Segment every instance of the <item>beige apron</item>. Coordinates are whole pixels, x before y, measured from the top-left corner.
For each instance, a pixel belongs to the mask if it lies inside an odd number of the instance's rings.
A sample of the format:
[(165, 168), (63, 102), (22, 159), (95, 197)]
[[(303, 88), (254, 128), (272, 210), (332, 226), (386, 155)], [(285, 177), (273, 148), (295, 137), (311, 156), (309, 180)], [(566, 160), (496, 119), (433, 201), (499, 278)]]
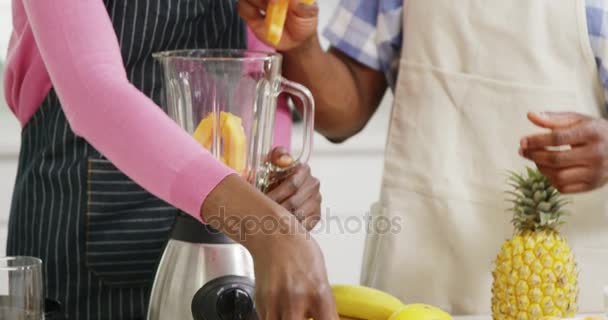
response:
[[(408, 302), (425, 302), (441, 307), (455, 314), (482, 314), (490, 312), (490, 304), (493, 261), (503, 241), (512, 235), (511, 216), (505, 212), (507, 205), (504, 200), (506, 170), (523, 170), (526, 165), (533, 165), (517, 156), (519, 139), (525, 135), (542, 131), (527, 122), (526, 113), (530, 111), (573, 111), (597, 117), (602, 116), (605, 103), (587, 33), (584, 0), (408, 0), (405, 7), (403, 48), (387, 147), (381, 198), (372, 210), (373, 224), (381, 227), (369, 231), (364, 260), (362, 283), (394, 294)], [(572, 197), (576, 204), (569, 207), (573, 213), (563, 230), (575, 252), (580, 270), (580, 311), (600, 311), (602, 307), (602, 287), (608, 284), (608, 220), (604, 212), (607, 196), (606, 189)], [(385, 227), (388, 220), (393, 223), (390, 228)]]

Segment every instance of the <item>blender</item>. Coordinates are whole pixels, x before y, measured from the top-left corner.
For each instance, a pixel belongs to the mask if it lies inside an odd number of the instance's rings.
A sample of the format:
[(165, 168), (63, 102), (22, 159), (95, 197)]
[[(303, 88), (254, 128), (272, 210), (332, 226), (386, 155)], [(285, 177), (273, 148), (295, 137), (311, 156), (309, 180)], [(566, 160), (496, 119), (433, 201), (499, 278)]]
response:
[[(157, 53), (153, 55), (162, 65), (164, 91), (168, 115), (218, 159), (234, 170), (255, 187), (264, 192), (301, 163), (308, 161), (312, 146), (314, 107), (313, 97), (306, 88), (281, 77), (282, 58), (280, 54), (242, 50), (182, 50)], [(171, 319), (196, 320), (247, 320), (256, 318), (254, 294), (254, 278), (253, 261), (248, 251), (242, 246), (216, 230), (184, 214), (180, 214), (177, 218), (159, 265), (152, 290), (147, 320)], [(282, 93), (287, 93), (301, 102), (304, 131), (301, 152), (292, 165), (286, 168), (274, 166), (268, 157), (273, 145), (274, 124), (277, 107), (277, 97)]]

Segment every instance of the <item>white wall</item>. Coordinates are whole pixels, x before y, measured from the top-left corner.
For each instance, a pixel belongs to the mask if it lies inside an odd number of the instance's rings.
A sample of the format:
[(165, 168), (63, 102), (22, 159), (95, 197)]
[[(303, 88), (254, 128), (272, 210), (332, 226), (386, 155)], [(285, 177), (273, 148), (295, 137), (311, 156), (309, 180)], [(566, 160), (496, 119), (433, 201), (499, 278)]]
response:
[(10, 8), (11, 0), (0, 0), (0, 57), (4, 58), (10, 34), (11, 21), (11, 10)]
[[(370, 205), (377, 197), (379, 188), (388, 112), (390, 96), (384, 103), (380, 111), (366, 130), (357, 137), (342, 145), (332, 145), (319, 135), (315, 137), (316, 147), (311, 162), (313, 173), (321, 180), (324, 199), (324, 208), (344, 222), (347, 217), (362, 217), (367, 211)], [(364, 235), (363, 229), (353, 233), (340, 233), (338, 224), (331, 224), (330, 229), (316, 230), (314, 236), (319, 242), (325, 254), (331, 281), (335, 283), (354, 283), (358, 282)], [(4, 255), (6, 226), (18, 154), (19, 136), (19, 127), (17, 123), (4, 105), (4, 100), (0, 98), (0, 256)], [(0, 56), (4, 57), (9, 36), (10, 20), (10, 0), (0, 0)], [(337, 4), (338, 0), (324, 0), (319, 2), (321, 7), (321, 25), (325, 25), (330, 18), (333, 9)], [(295, 129), (293, 146), (300, 144), (298, 127)]]
[[(17, 123), (5, 106), (4, 99), (0, 92), (0, 256), (4, 255), (5, 249), (5, 242), (8, 214), (12, 192), (17, 161), (17, 151), (19, 143), (18, 138), (19, 128)], [(10, 33), (11, 21), (10, 0), (0, 0), (0, 62), (3, 61), (6, 54)], [(0, 79), (0, 89), (2, 83)]]

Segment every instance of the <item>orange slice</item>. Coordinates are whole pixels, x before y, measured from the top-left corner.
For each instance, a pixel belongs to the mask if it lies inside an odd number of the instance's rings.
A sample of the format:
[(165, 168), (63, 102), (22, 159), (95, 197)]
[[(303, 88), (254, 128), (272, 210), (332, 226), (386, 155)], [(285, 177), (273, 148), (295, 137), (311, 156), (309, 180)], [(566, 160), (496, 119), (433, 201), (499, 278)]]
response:
[(243, 172), (246, 167), (246, 135), (240, 118), (229, 113), (222, 112), (220, 116), (221, 118), (221, 133), (224, 143), (224, 154), (225, 164), (238, 172)]
[(204, 148), (210, 150), (212, 141), (214, 123), (214, 118), (212, 112), (200, 122), (193, 134), (194, 139), (198, 141)]
[[(285, 21), (287, 16), (288, 8), (290, 0), (278, 0), (278, 1), (269, 3), (266, 10), (266, 16), (265, 20), (266, 30), (266, 37), (267, 41), (276, 46), (280, 42), (283, 32)], [(317, 0), (301, 0), (300, 3), (311, 4)]]
[[(223, 142), (223, 155), (219, 157), (221, 161), (236, 171), (242, 173), (246, 166), (246, 137), (241, 118), (228, 112), (220, 112), (220, 129), (218, 133), (220, 134)], [(198, 141), (204, 148), (210, 150), (212, 144), (214, 129), (214, 118), (213, 113), (209, 113), (199, 124), (193, 134), (194, 139)]]
[(266, 37), (267, 41), (276, 46), (279, 42), (282, 36), (284, 26), (287, 14), (288, 9), (288, 5), (290, 0), (278, 0), (276, 3), (270, 2), (267, 7), (266, 12), (266, 17), (265, 21), (266, 25)]

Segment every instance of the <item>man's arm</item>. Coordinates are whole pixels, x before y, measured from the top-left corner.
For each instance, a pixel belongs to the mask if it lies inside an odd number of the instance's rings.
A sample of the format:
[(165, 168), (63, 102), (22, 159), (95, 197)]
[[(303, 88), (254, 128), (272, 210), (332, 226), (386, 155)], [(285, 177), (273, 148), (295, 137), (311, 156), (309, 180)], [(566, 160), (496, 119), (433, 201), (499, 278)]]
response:
[[(326, 53), (320, 46), (317, 30), (318, 20), (318, 6), (306, 4), (299, 0), (291, 0), (282, 38), (276, 47), (284, 56), (283, 72), (286, 77), (307, 87), (312, 91), (316, 102), (316, 124), (317, 130), (333, 141), (343, 141), (352, 136), (362, 129), (376, 110), (387, 88), (386, 80), (383, 73), (363, 65), (334, 49)], [(239, 12), (254, 33), (261, 39), (265, 39), (266, 33), (264, 12), (270, 0), (240, 0), (239, 5)]]
[(334, 142), (341, 142), (356, 134), (365, 126), (376, 110), (382, 99), (387, 88), (387, 83), (383, 73), (363, 65), (336, 49), (332, 48), (326, 53), (322, 48), (316, 35), (303, 45), (284, 53), (284, 75), (291, 80), (303, 84), (311, 90), (315, 98), (316, 104), (316, 127), (319, 132)]
[(302, 46), (284, 53), (283, 71), (286, 77), (307, 87), (311, 90), (315, 98), (316, 105), (315, 120), (317, 130), (329, 139), (335, 142), (341, 142), (351, 137), (363, 129), (378, 107), (387, 88), (386, 80), (383, 73), (359, 63), (336, 49), (332, 48), (326, 52), (321, 47), (318, 36), (314, 36)]

